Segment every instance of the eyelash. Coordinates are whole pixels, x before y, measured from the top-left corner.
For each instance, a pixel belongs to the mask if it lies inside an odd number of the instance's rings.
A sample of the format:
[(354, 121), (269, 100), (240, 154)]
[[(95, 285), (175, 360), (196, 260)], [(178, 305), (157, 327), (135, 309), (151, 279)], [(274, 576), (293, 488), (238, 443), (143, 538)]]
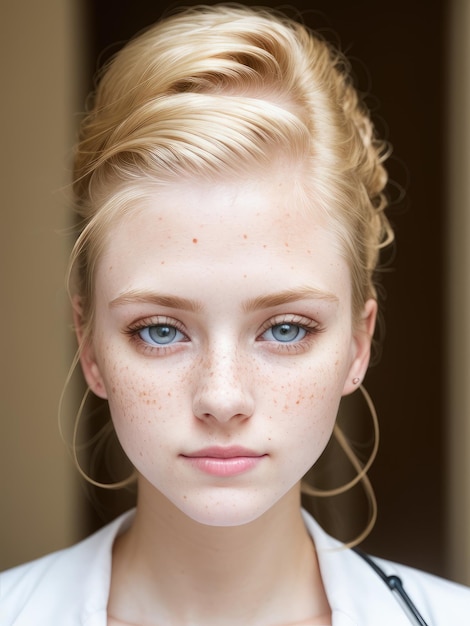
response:
[(316, 322), (308, 318), (296, 315), (281, 315), (267, 321), (261, 328), (258, 337), (260, 337), (269, 330), (275, 327), (285, 324), (294, 326), (298, 326), (301, 330), (305, 331), (305, 336), (298, 341), (290, 342), (282, 342), (270, 340), (260, 340), (271, 343), (272, 348), (280, 352), (297, 353), (303, 352), (310, 344), (317, 334), (322, 332), (321, 326)]
[[(284, 314), (286, 315), (277, 316), (266, 321), (260, 329), (257, 335), (256, 341), (269, 343), (271, 348), (280, 352), (297, 353), (304, 351), (309, 345), (315, 336), (322, 332), (322, 329), (318, 323), (301, 316)], [(137, 344), (139, 350), (145, 354), (163, 356), (174, 351), (177, 346), (181, 343), (189, 342), (190, 340), (183, 325), (176, 320), (169, 317), (158, 317), (145, 318), (129, 326), (123, 333), (129, 336), (131, 341)], [(184, 336), (185, 340), (160, 346), (148, 344), (140, 335), (143, 330), (154, 326), (168, 326), (176, 329)], [(299, 327), (306, 335), (297, 341), (289, 342), (284, 342), (266, 339), (262, 339), (262, 335), (269, 330), (281, 325), (286, 324)]]
[(161, 346), (153, 345), (146, 342), (141, 338), (139, 333), (148, 328), (158, 326), (166, 326), (174, 328), (180, 332), (185, 338), (185, 342), (189, 341), (186, 331), (181, 323), (171, 318), (157, 316), (157, 317), (143, 319), (133, 324), (126, 329), (124, 333), (129, 336), (132, 342), (136, 343), (139, 349), (145, 354), (153, 354), (157, 353), (160, 357), (174, 351), (177, 344), (171, 343), (167, 345), (162, 344)]

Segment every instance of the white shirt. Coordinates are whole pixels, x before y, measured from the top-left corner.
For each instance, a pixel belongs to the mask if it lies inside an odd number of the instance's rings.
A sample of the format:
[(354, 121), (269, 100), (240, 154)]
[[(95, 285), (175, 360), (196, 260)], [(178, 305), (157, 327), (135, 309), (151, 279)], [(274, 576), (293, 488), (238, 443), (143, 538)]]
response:
[[(133, 515), (132, 511), (120, 517), (90, 537), (71, 547), (9, 570), (0, 575), (0, 626), (107, 626), (107, 605), (110, 587), (112, 548), (116, 536), (130, 525)], [(326, 534), (308, 513), (303, 512), (306, 525), (315, 543), (323, 582), (331, 609), (333, 626), (410, 626), (411, 622), (395, 597), (383, 581), (362, 558)], [(401, 578), (405, 589), (429, 626), (470, 626), (470, 589), (411, 568), (382, 560), (375, 560), (389, 574), (395, 574)]]

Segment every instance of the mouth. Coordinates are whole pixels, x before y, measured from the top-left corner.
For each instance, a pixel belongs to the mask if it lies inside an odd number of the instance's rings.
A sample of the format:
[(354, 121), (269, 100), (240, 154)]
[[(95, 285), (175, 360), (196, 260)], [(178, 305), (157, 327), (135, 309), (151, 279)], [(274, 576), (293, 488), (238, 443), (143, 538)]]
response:
[(237, 446), (232, 446), (228, 447), (211, 447), (202, 449), (186, 454), (182, 454), (181, 457), (194, 467), (202, 472), (213, 476), (224, 477), (229, 477), (239, 475), (254, 469), (267, 455), (245, 448)]

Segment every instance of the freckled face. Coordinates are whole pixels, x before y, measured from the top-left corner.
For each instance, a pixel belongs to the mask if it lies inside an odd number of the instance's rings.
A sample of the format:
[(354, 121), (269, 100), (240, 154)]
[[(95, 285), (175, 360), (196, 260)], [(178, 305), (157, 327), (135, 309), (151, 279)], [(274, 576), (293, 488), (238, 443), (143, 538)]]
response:
[(348, 267), (340, 255), (336, 237), (314, 210), (307, 215), (295, 206), (288, 172), (253, 182), (178, 185), (156, 194), (113, 228), (99, 263), (96, 280), (96, 316), (93, 340), (82, 361), (89, 384), (97, 394), (108, 398), (115, 427), (123, 448), (138, 471), (140, 481), (197, 522), (214, 525), (244, 524), (263, 514), (299, 485), (302, 476), (315, 463), (330, 438), (341, 396), (352, 390), (350, 379), (362, 376), (367, 363), (369, 342), (353, 332), (351, 313), (351, 287)]

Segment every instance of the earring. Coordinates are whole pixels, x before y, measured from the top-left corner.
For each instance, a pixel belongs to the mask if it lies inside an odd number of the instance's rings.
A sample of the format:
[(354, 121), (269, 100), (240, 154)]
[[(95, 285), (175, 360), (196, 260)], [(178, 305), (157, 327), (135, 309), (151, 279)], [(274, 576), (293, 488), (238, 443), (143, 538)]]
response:
[[(78, 453), (80, 447), (77, 441), (78, 437), (79, 425), (85, 407), (86, 401), (91, 391), (89, 387), (87, 387), (82, 398), (74, 423), (71, 447), (73, 461), (80, 475), (90, 484), (96, 487), (111, 490), (115, 490), (132, 485), (136, 480), (137, 473), (134, 469), (129, 477), (122, 480), (111, 483), (104, 483), (96, 480), (91, 477), (87, 473), (82, 467), (80, 462)], [(107, 436), (114, 431), (111, 420), (109, 421), (91, 441), (97, 440), (103, 442), (103, 437)]]
[(352, 381), (354, 385), (355, 384), (356, 385), (360, 382), (360, 378), (358, 377), (354, 377)]
[[(379, 442), (379, 427), (377, 414), (373, 401), (364, 387), (360, 384), (359, 388), (368, 407), (372, 421), (373, 430), (374, 434), (372, 448), (369, 457), (365, 463), (358, 457), (352, 445), (338, 424), (336, 423), (334, 429), (334, 437), (354, 469), (356, 474), (353, 478), (346, 483), (336, 488), (326, 489), (317, 488), (308, 483), (304, 478), (302, 481), (302, 493), (308, 496), (319, 497), (331, 497), (346, 493), (350, 489), (359, 483), (361, 483), (368, 501), (369, 507), (369, 520), (366, 527), (354, 540), (345, 544), (350, 547), (359, 544), (364, 538), (368, 536), (374, 525), (377, 517), (377, 504), (374, 492), (367, 474), (377, 454)], [(353, 378), (354, 384), (361, 383), (359, 378)]]

